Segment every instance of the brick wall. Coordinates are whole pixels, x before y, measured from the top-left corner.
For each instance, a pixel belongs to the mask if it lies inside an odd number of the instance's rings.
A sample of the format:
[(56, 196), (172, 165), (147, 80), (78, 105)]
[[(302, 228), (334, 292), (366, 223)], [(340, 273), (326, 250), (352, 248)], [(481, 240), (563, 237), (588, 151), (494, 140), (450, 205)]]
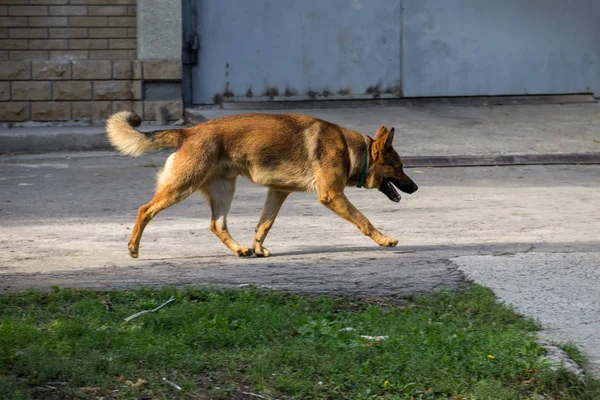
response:
[(61, 121), (97, 118), (102, 119), (119, 110), (133, 110), (147, 119), (154, 119), (157, 107), (166, 107), (171, 119), (181, 118), (182, 106), (180, 101), (149, 101), (144, 104), (142, 90), (145, 70), (149, 81), (179, 81), (182, 73), (164, 75), (165, 69), (174, 68), (169, 62), (136, 62), (136, 35), (137, 31), (136, 0), (0, 0), (0, 121)]

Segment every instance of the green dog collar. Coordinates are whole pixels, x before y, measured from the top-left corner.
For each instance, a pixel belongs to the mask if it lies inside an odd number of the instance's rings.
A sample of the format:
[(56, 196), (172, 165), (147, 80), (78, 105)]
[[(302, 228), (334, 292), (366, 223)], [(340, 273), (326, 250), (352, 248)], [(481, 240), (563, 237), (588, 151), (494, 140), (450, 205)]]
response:
[(361, 173), (357, 187), (359, 188), (363, 187), (364, 184), (366, 180), (368, 166), (369, 150), (369, 144), (367, 141), (366, 146), (366, 150), (363, 167)]

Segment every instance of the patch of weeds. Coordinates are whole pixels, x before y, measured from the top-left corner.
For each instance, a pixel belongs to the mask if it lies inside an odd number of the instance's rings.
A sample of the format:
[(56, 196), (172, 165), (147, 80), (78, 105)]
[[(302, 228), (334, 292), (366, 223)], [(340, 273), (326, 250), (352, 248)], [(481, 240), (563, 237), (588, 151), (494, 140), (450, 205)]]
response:
[[(50, 293), (30, 292), (0, 296), (0, 398), (157, 398), (251, 398), (245, 392), (286, 399), (324, 399), (337, 398), (370, 399), (524, 399), (535, 393), (562, 399), (600, 399), (600, 384), (588, 378), (581, 380), (565, 370), (552, 371), (535, 339), (537, 325), (496, 301), (491, 291), (478, 285), (459, 292), (444, 292), (418, 297), (400, 308), (351, 299), (303, 296), (254, 290), (240, 291), (213, 291), (197, 289), (143, 289), (102, 292), (56, 289)], [(154, 309), (172, 296), (177, 300), (156, 312), (144, 314), (128, 322), (123, 319), (141, 310)]]
[(576, 345), (572, 342), (563, 342), (558, 344), (557, 344), (559, 348), (563, 350), (573, 361), (579, 365), (583, 365), (586, 361), (586, 357)]

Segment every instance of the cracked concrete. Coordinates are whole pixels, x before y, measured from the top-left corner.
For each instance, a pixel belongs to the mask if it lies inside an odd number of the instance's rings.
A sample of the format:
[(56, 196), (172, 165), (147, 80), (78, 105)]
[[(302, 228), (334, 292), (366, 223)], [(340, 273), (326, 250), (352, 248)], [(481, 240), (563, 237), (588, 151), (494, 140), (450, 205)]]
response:
[(600, 248), (586, 252), (562, 252), (555, 250), (549, 253), (535, 251), (500, 257), (487, 255), (477, 256), (461, 256), (452, 260), (467, 277), (492, 288), (500, 300), (512, 305), (522, 314), (535, 316), (545, 328), (541, 333), (556, 342), (571, 341), (576, 342), (586, 350), (590, 358), (589, 369), (600, 375), (600, 298), (599, 294), (600, 270)]

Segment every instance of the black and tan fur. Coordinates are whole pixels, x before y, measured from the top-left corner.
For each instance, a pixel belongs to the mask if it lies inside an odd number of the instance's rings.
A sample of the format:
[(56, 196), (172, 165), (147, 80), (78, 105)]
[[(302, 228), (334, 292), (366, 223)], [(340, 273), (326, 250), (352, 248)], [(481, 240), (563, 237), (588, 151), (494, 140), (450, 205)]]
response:
[[(364, 215), (357, 210), (344, 194), (344, 187), (358, 185), (368, 143), (369, 149), (367, 174), (364, 187), (368, 189), (378, 188), (393, 201), (399, 201), (400, 197), (392, 185), (407, 193), (415, 192), (418, 186), (403, 172), (401, 159), (392, 146), (394, 129), (389, 130), (384, 126), (380, 127), (373, 139), (341, 126), (308, 116), (295, 114), (276, 115), (262, 114), (247, 114), (225, 117), (205, 122), (190, 128), (167, 130), (142, 133), (134, 128), (142, 122), (138, 116), (130, 112), (120, 112), (112, 116), (107, 123), (108, 138), (115, 148), (126, 155), (137, 156), (149, 150), (164, 147), (178, 147), (177, 151), (169, 156), (163, 169), (158, 176), (155, 196), (149, 203), (140, 207), (129, 245), (129, 254), (134, 258), (138, 257), (140, 240), (145, 227), (156, 214), (196, 192), (200, 192), (208, 199), (212, 212), (210, 229), (229, 249), (239, 256), (270, 256), (263, 243), (283, 203), (291, 192), (304, 191), (316, 191), (322, 204), (359, 228), (362, 233), (368, 236), (381, 246), (394, 247), (398, 240), (384, 235), (374, 227)], [(257, 227), (253, 247), (241, 247), (228, 233), (226, 219), (235, 190), (236, 180), (240, 174), (255, 183), (268, 187), (264, 208)]]

